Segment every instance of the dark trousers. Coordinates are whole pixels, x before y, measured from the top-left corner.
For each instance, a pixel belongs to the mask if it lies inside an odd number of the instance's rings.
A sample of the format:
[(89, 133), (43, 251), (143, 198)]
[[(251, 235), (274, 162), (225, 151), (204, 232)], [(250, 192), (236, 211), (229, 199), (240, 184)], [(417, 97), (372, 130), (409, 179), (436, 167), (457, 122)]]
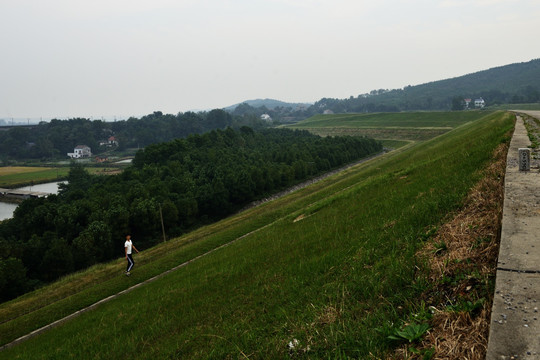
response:
[(130, 272), (133, 267), (135, 263), (134, 262), (133, 257), (132, 259), (132, 254), (127, 254), (127, 267), (126, 272)]

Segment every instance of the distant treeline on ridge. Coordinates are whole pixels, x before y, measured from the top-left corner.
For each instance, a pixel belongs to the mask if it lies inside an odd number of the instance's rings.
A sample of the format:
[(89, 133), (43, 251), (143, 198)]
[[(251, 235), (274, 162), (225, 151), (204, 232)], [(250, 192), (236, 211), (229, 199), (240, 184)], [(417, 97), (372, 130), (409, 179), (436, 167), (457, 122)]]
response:
[(469, 99), (483, 98), (487, 106), (505, 104), (540, 103), (540, 58), (527, 62), (507, 65), (473, 73), (449, 79), (441, 80), (413, 86), (407, 85), (398, 89), (378, 89), (362, 94), (354, 94), (347, 98), (342, 99), (325, 97), (317, 101), (312, 105), (302, 110), (293, 111), (284, 107), (272, 108), (267, 108), (263, 106), (256, 107), (245, 104), (234, 109), (233, 114), (254, 114), (259, 115), (267, 112), (273, 119), (282, 120), (288, 117), (297, 120), (326, 112), (343, 113), (397, 112), (406, 111), (439, 111), (464, 110), (463, 99)]
[(64, 158), (78, 145), (85, 145), (90, 147), (94, 155), (109, 150), (105, 147), (100, 147), (99, 142), (114, 136), (117, 141), (119, 151), (130, 148), (141, 148), (154, 143), (169, 141), (173, 139), (186, 137), (191, 134), (201, 134), (216, 129), (223, 129), (229, 126), (237, 128), (241, 126), (249, 126), (256, 129), (267, 126), (267, 123), (254, 116), (233, 116), (224, 110), (216, 109), (208, 112), (192, 113), (194, 112), (178, 113), (177, 115), (167, 114), (158, 111), (140, 118), (130, 118), (124, 121), (107, 122), (82, 118), (76, 118), (68, 120), (60, 120), (54, 119), (49, 122), (43, 122), (32, 127), (14, 127), (6, 131), (0, 131), (0, 163), (8, 164), (10, 160)]

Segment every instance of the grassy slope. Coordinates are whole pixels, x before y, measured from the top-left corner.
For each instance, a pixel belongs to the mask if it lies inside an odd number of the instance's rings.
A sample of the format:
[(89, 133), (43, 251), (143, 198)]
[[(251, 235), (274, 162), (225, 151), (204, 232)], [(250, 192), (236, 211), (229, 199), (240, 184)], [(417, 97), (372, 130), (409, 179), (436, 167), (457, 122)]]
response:
[[(370, 353), (381, 354), (392, 345), (375, 329), (383, 323), (396, 322), (416, 310), (415, 298), (423, 289), (414, 254), (427, 228), (442, 221), (449, 211), (457, 208), (468, 190), (478, 178), (477, 170), (489, 162), (492, 151), (512, 125), (511, 118), (498, 113), (473, 123), (466, 124), (439, 138), (413, 146), (368, 163), (287, 197), (242, 214), (242, 220), (229, 219), (213, 226), (214, 236), (206, 237), (200, 233), (201, 240), (182, 247), (179, 240), (165, 245), (170, 247), (163, 258), (157, 255), (140, 262), (133, 278), (127, 280), (114, 275), (109, 281), (122, 288), (127, 283), (139, 281), (162, 266), (178, 263), (200, 252), (267, 224), (270, 225), (192, 264), (25, 343), (0, 353), (0, 358), (58, 357), (107, 358), (224, 358), (228, 357), (279, 358), (287, 356), (286, 344), (293, 339), (299, 339), (298, 352), (310, 348), (309, 355), (316, 358), (338, 353), (353, 357), (366, 357)], [(17, 332), (19, 320), (1, 325), (3, 331)], [(119, 271), (123, 263), (113, 264)], [(96, 285), (95, 293), (99, 293), (101, 285)], [(302, 214), (303, 220), (294, 222)]]
[(441, 127), (454, 128), (465, 123), (479, 118), (485, 115), (477, 111), (469, 111), (467, 112), (454, 112), (451, 116), (446, 112), (423, 112), (401, 113), (385, 113), (351, 114), (317, 115), (293, 125), (290, 127), (301, 128), (331, 127), (364, 128), (439, 128)]
[(443, 134), (456, 127), (468, 122), (476, 120), (486, 115), (486, 113), (476, 111), (454, 112), (450, 114), (445, 112), (427, 112), (391, 113), (349, 114), (317, 115), (287, 127), (303, 129), (322, 136), (358, 135), (372, 137), (383, 142), (384, 146), (396, 148), (411, 142), (424, 141)]

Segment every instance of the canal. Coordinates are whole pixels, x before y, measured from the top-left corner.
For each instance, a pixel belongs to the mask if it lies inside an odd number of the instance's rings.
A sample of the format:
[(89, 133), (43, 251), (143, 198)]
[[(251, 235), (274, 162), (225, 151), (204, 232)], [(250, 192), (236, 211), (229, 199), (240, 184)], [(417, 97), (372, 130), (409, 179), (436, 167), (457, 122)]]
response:
[[(58, 185), (64, 182), (52, 182), (48, 183), (40, 184), (19, 188), (19, 190), (33, 191), (40, 192), (44, 192), (52, 194), (58, 194)], [(7, 219), (12, 217), (14, 212), (18, 205), (18, 204), (14, 203), (0, 202), (0, 221)]]

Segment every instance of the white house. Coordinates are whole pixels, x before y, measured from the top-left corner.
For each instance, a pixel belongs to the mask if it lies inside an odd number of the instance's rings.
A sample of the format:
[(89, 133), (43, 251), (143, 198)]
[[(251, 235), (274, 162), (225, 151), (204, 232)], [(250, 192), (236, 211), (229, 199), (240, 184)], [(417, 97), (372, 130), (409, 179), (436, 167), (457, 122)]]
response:
[(99, 143), (100, 146), (107, 146), (109, 147), (114, 146), (118, 146), (118, 141), (115, 136), (111, 136), (106, 140), (101, 140)]
[(72, 158), (80, 158), (91, 157), (92, 155), (90, 147), (89, 147), (85, 145), (80, 145), (76, 146), (73, 153), (68, 153), (67, 155)]
[(267, 121), (271, 121), (272, 119), (270, 115), (265, 113), (266, 114), (263, 114), (259, 117), (263, 120)]
[(484, 102), (483, 98), (478, 98), (477, 100), (476, 98), (474, 104), (476, 108), (483, 108), (485, 105), (485, 100)]
[(110, 136), (108, 139), (108, 144), (111, 146), (118, 146), (118, 141), (115, 136)]

